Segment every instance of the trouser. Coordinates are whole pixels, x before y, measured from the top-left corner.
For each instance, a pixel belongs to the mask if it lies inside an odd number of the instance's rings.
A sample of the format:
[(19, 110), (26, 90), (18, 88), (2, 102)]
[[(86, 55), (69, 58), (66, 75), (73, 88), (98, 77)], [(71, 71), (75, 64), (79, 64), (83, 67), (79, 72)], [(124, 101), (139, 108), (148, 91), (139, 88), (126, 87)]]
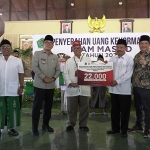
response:
[(69, 101), (67, 105), (68, 114), (69, 118), (69, 125), (73, 126), (73, 128), (76, 124), (77, 117), (78, 105), (79, 107), (79, 126), (82, 127), (86, 126), (87, 124), (88, 117), (89, 111), (89, 97), (85, 96), (76, 96), (72, 97), (67, 97), (68, 101)]
[(4, 126), (7, 126), (8, 130), (10, 128), (16, 127), (14, 126), (19, 126), (20, 124), (20, 111), (19, 100), (18, 96), (0, 96), (0, 129), (4, 129)]
[(61, 111), (63, 112), (68, 110), (66, 110), (65, 97), (65, 90), (61, 90)]
[[(120, 127), (123, 134), (127, 133), (129, 120), (130, 113), (131, 101), (131, 95), (126, 95), (112, 94), (111, 92), (111, 120), (112, 130), (117, 132), (120, 131)], [(121, 121), (121, 128), (120, 125), (120, 119)]]
[(32, 129), (33, 131), (37, 131), (38, 129), (38, 125), (40, 117), (40, 111), (43, 100), (45, 101), (45, 103), (43, 113), (43, 125), (49, 125), (49, 123), (51, 116), (51, 112), (53, 101), (54, 89), (42, 89), (34, 87), (34, 99), (32, 113)]
[(22, 105), (22, 95), (19, 95), (19, 97), (20, 109), (21, 111)]
[(137, 118), (136, 123), (138, 126), (142, 126), (143, 118), (143, 110), (145, 114), (145, 120), (144, 118), (145, 125), (145, 129), (150, 129), (150, 89), (138, 88), (140, 87), (134, 87), (133, 89), (134, 99), (134, 103), (136, 110), (136, 116)]

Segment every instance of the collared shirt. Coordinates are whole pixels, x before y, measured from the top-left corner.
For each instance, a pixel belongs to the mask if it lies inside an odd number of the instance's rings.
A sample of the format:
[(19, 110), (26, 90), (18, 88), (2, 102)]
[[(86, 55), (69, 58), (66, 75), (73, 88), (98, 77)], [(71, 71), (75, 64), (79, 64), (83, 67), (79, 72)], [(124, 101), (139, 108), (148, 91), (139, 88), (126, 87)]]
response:
[(6, 61), (2, 55), (0, 58), (0, 96), (18, 96), (17, 92), (19, 87), (19, 82), (18, 73), (24, 73), (23, 65), (21, 59), (17, 58), (13, 56), (9, 56), (8, 60)]
[(60, 72), (60, 68), (57, 55), (51, 53), (49, 56), (45, 51), (46, 50), (41, 50), (43, 51), (36, 51), (34, 54), (32, 61), (32, 69), (35, 73), (34, 82), (34, 87), (40, 88), (43, 89), (54, 89), (55, 87), (55, 81), (54, 81), (50, 83), (45, 83), (43, 80), (45, 76), (52, 78), (53, 77), (57, 78), (58, 77)]
[(114, 68), (113, 67), (114, 73), (114, 80), (116, 80), (118, 84), (116, 86), (112, 87), (110, 86), (109, 88), (109, 92), (114, 94), (129, 95), (131, 94), (131, 78), (133, 71), (133, 58), (129, 56), (126, 54), (123, 55), (123, 56), (119, 58), (117, 55), (111, 58), (110, 61), (111, 62), (113, 62)]
[(80, 86), (73, 88), (75, 87), (72, 87), (68, 86), (71, 83), (78, 83), (78, 79), (75, 75), (75, 71), (77, 70), (77, 66), (78, 62), (82, 61), (83, 62), (91, 62), (90, 58), (88, 57), (82, 57), (81, 55), (80, 59), (75, 56), (71, 58), (67, 60), (67, 61), (64, 67), (63, 75), (66, 85), (67, 85), (66, 93), (68, 97), (77, 96), (81, 95), (84, 96), (90, 96), (90, 86), (86, 86), (78, 85)]
[[(150, 51), (149, 51), (142, 53), (143, 52), (139, 52), (138, 55), (137, 53), (134, 59), (134, 69), (132, 79), (132, 83), (133, 87), (138, 87), (146, 89), (150, 89)], [(146, 65), (142, 65), (139, 63), (141, 58), (140, 58), (141, 56), (142, 54), (142, 58), (144, 56), (147, 63)]]

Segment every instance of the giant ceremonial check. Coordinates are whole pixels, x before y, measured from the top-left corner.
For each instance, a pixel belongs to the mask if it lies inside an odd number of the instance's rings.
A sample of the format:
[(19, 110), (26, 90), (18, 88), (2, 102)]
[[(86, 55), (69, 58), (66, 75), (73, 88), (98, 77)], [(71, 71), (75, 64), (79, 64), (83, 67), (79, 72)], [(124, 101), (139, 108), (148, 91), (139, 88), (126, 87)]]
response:
[[(56, 54), (63, 53), (69, 55), (71, 58), (74, 54), (71, 49), (71, 45), (73, 41), (77, 39), (81, 41), (82, 47), (82, 55), (86, 56), (91, 58), (92, 61), (96, 61), (99, 54), (102, 54), (105, 60), (109, 60), (114, 54), (116, 49), (116, 44), (119, 38), (127, 39), (126, 40), (128, 45), (127, 50), (127, 54), (133, 57), (139, 52), (139, 38), (141, 35), (145, 35), (146, 34), (144, 33), (104, 33), (100, 34), (53, 34), (54, 40), (54, 46), (52, 50), (53, 53)], [(33, 35), (33, 53), (38, 50), (42, 50), (43, 48), (43, 42), (45, 35), (41, 34), (43, 35)], [(150, 35), (149, 33), (146, 33), (148, 35)]]
[(113, 80), (113, 64), (114, 63), (110, 62), (106, 64), (97, 64), (91, 63), (79, 62), (78, 65), (78, 84), (81, 85), (86, 85), (103, 86), (109, 86), (110, 84)]

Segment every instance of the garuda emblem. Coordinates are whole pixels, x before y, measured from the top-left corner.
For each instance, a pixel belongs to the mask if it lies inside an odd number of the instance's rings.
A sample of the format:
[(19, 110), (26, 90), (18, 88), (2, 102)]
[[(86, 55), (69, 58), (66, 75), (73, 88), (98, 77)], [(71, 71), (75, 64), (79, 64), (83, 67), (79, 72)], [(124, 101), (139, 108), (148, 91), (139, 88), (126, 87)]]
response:
[(88, 17), (88, 24), (91, 29), (92, 27), (92, 30), (88, 30), (92, 33), (103, 33), (105, 30), (100, 29), (103, 28), (105, 26), (106, 22), (106, 19), (104, 14), (102, 19), (98, 19), (96, 16), (95, 19), (91, 19), (90, 14)]

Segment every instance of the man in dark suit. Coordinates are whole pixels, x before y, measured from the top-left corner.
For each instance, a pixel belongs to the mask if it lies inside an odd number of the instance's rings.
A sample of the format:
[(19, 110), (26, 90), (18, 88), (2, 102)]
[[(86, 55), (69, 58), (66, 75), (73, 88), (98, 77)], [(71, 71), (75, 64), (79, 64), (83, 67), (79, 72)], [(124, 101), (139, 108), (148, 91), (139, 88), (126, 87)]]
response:
[(70, 33), (70, 30), (68, 25), (66, 23), (65, 28), (64, 30), (63, 28), (63, 33)]
[(123, 32), (131, 32), (131, 29), (129, 28), (127, 23), (124, 24)]

